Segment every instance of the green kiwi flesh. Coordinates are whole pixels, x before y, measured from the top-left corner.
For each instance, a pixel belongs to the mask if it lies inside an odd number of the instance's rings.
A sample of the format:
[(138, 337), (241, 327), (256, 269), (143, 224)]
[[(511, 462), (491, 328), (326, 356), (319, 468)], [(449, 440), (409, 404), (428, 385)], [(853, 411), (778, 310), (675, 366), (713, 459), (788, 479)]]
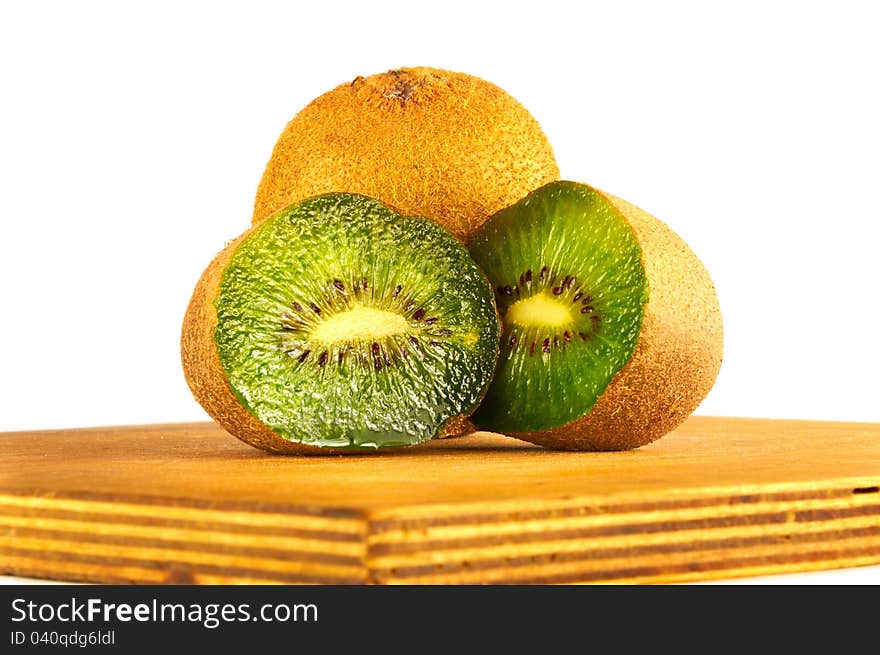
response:
[(470, 252), (492, 282), (503, 327), (498, 368), (484, 400), (470, 420), (481, 429), (511, 433), (543, 430), (561, 426), (589, 413), (616, 373), (629, 361), (638, 341), (649, 290), (640, 246), (627, 220), (606, 197), (588, 186), (569, 182), (554, 182), (537, 189), (517, 203), (496, 213), (480, 229), (469, 244)]
[(283, 438), (296, 443), (342, 449), (370, 449), (411, 445), (436, 437), (450, 418), (471, 413), (485, 394), (498, 354), (499, 324), (489, 282), (460, 243), (441, 226), (425, 218), (400, 215), (374, 199), (354, 194), (333, 193), (307, 199), (279, 212), (258, 227), (237, 247), (223, 273), (215, 305), (217, 320), (214, 337), (220, 363), (235, 397), (252, 415)]

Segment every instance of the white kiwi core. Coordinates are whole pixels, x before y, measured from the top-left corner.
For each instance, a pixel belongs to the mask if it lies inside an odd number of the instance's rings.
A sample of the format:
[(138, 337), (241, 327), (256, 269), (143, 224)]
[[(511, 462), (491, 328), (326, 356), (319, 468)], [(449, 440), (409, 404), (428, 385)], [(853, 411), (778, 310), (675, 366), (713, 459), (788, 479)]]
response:
[(404, 317), (396, 313), (367, 306), (356, 302), (349, 310), (331, 315), (325, 320), (318, 324), (311, 333), (311, 339), (329, 344), (359, 340), (374, 340), (411, 331), (411, 327)]
[(540, 293), (513, 303), (506, 313), (505, 320), (523, 327), (559, 327), (571, 323), (574, 319), (569, 308), (570, 303), (563, 303), (556, 300), (544, 293)]

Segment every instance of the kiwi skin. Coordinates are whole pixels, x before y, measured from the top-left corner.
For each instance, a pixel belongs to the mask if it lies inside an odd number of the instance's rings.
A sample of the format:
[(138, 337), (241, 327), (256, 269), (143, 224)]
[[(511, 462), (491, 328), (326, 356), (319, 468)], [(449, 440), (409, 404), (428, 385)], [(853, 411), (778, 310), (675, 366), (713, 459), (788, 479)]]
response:
[(496, 85), (471, 75), (426, 67), (396, 69), (345, 83), (313, 100), (290, 121), (277, 141), (254, 198), (254, 224), (292, 203), (317, 194), (337, 191), (358, 193), (379, 199), (404, 214), (424, 216), (436, 220), (464, 242), (491, 214), (513, 203), (533, 189), (560, 177), (551, 146), (537, 122), (519, 102)]
[(723, 336), (721, 313), (715, 288), (708, 271), (686, 243), (665, 224), (633, 204), (604, 192), (600, 192), (621, 212), (632, 228), (642, 249), (642, 259), (649, 285), (649, 299), (645, 307), (642, 326), (636, 347), (630, 360), (617, 373), (590, 413), (559, 427), (527, 433), (510, 433), (515, 437), (553, 449), (589, 451), (614, 451), (634, 449), (664, 436), (683, 422), (697, 407), (713, 386), (722, 362)]
[[(253, 226), (227, 245), (212, 261), (205, 270), (197, 283), (184, 316), (181, 339), (181, 357), (185, 378), (196, 400), (225, 431), (254, 447), (276, 454), (350, 454), (354, 452), (365, 454), (373, 451), (349, 451), (303, 444), (289, 441), (260, 422), (238, 400), (228, 383), (217, 352), (214, 335), (218, 320), (214, 302), (219, 292), (224, 271), (238, 247), (258, 226)], [(438, 438), (472, 432), (474, 428), (463, 414), (447, 420)], [(398, 448), (382, 448), (381, 452), (392, 452)]]

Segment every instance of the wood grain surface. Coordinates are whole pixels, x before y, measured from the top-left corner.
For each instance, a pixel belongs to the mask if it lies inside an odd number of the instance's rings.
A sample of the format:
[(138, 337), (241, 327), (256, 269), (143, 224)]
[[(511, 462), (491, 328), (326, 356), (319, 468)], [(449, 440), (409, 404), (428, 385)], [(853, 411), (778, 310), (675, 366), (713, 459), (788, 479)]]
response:
[(351, 456), (272, 456), (244, 445), (208, 422), (0, 434), (0, 573), (78, 581), (157, 583), (506, 583), (671, 582), (880, 564), (880, 424), (693, 417), (675, 432), (640, 450), (615, 453), (558, 453), (493, 434), (481, 433), (392, 453)]

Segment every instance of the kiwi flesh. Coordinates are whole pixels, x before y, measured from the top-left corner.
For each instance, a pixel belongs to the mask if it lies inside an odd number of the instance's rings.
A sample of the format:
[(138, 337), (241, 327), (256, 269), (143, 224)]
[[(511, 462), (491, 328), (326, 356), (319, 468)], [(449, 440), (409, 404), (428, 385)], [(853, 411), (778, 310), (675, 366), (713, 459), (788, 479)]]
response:
[(721, 316), (714, 286), (704, 266), (686, 244), (666, 225), (631, 204), (583, 184), (562, 181), (543, 186), (510, 207), (501, 210), (482, 226), (470, 243), (470, 252), (492, 281), (503, 324), (498, 370), (483, 403), (471, 419), (477, 427), (507, 434), (553, 448), (576, 450), (626, 450), (644, 445), (668, 433), (690, 415), (712, 387), (720, 367), (723, 347)]
[(257, 189), (253, 218), (256, 223), (293, 202), (325, 192), (348, 191), (377, 198), (405, 213), (431, 217), (464, 241), (488, 216), (519, 199), (534, 188), (560, 177), (550, 144), (534, 117), (516, 100), (494, 84), (467, 74), (425, 67), (397, 69), (347, 82), (313, 100), (290, 121), (278, 139)]
[(230, 243), (211, 263), (197, 285), (183, 323), (182, 356), (185, 376), (197, 400), (226, 431), (253, 445), (274, 452), (364, 451), (417, 444), (439, 435), (447, 425), (456, 425), (476, 408), (489, 383), (498, 353), (499, 323), (489, 283), (463, 247), (451, 234), (429, 219), (399, 214), (376, 200), (355, 194), (335, 193), (307, 199), (282, 210)]

